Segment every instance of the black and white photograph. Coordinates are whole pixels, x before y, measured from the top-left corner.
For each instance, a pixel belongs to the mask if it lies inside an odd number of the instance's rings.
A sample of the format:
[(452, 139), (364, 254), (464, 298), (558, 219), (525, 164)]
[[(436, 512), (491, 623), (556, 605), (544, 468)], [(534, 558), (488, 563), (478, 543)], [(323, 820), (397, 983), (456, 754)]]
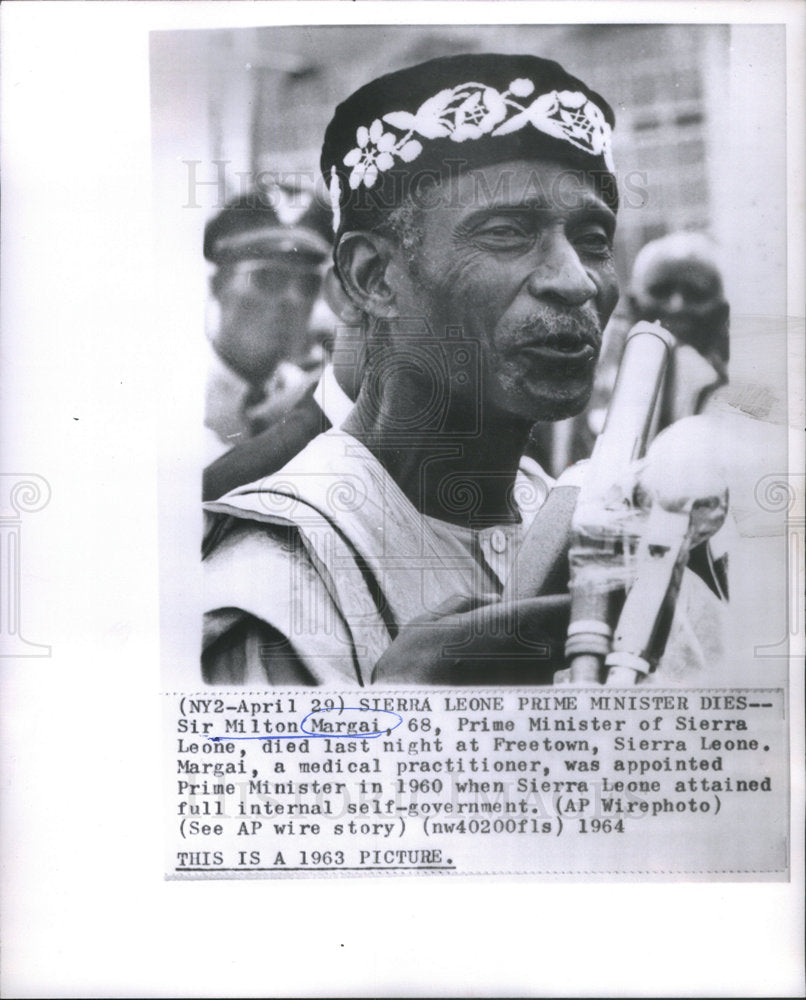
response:
[[(153, 139), (159, 196), (156, 235), (182, 218), (186, 267), (204, 298), (205, 329), (182, 342), (204, 360), (202, 459), (201, 653), (196, 678), (170, 727), (178, 846), (166, 865), (169, 876), (214, 878), (518, 871), (553, 876), (776, 880), (789, 874), (786, 682), (788, 675), (786, 576), (780, 572), (791, 483), (788, 466), (784, 28), (772, 25), (571, 25), (271, 27), (151, 36)], [(192, 78), (197, 115), (183, 101)], [(347, 780), (305, 781), (313, 773)]]
[[(342, 3), (20, 4), (3, 12), (3, 322), (6, 371), (4, 403), (2, 660), (8, 769), (4, 881), (12, 995), (726, 995), (732, 993), (796, 995), (803, 978), (803, 851), (803, 407), (802, 14), (793, 3), (705, 4), (692, 15), (655, 3)], [(105, 945), (89, 971), (81, 944), (62, 970), (30, 963), (76, 909)], [(775, 972), (751, 955), (749, 941), (769, 941), (780, 914)], [(136, 941), (154, 967), (121, 970)], [(216, 927), (216, 949), (199, 947), (205, 912)], [(253, 957), (266, 938), (271, 984)], [(606, 944), (619, 924), (632, 946)], [(576, 968), (574, 939), (593, 959)], [(243, 946), (241, 969), (222, 958)]]
[[(182, 262), (205, 298), (205, 328), (186, 350), (205, 352), (203, 458), (205, 625), (199, 678), (210, 685), (537, 685), (573, 683), (721, 685), (786, 667), (786, 654), (759, 661), (752, 650), (732, 641), (731, 584), (745, 552), (775, 521), (774, 476), (788, 487), (785, 281), (784, 30), (773, 25), (655, 25), (296, 27), (153, 35), (151, 48), (155, 154), (160, 195), (158, 231), (183, 212), (187, 247)], [(750, 597), (782, 635), (785, 600), (762, 572)], [(183, 96), (192, 82), (196, 104), (189, 112)]]

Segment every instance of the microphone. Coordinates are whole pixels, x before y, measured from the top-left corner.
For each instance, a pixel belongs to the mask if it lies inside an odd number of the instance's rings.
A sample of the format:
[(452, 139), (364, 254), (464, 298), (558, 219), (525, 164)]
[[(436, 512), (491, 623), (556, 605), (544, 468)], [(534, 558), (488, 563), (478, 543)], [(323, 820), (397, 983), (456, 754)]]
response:
[(602, 476), (595, 469), (597, 462), (604, 474), (627, 465), (642, 454), (649, 432), (668, 356), (675, 342), (673, 336), (656, 324), (639, 322), (629, 332), (604, 428), (597, 440), (591, 460), (571, 466), (562, 473), (535, 517), (520, 547), (516, 564), (505, 586), (503, 600), (541, 596), (565, 587), (573, 517), (579, 501), (583, 483)]
[(599, 683), (603, 660), (610, 650), (611, 625), (626, 585), (623, 550), (625, 538), (636, 537), (634, 522), (643, 515), (630, 504), (633, 483), (631, 469), (633, 463), (643, 455), (657, 405), (665, 370), (675, 343), (674, 337), (658, 324), (638, 322), (628, 335), (604, 427), (593, 449), (571, 522), (572, 546), (570, 550), (572, 608), (566, 648), (570, 669), (558, 672), (554, 682)]

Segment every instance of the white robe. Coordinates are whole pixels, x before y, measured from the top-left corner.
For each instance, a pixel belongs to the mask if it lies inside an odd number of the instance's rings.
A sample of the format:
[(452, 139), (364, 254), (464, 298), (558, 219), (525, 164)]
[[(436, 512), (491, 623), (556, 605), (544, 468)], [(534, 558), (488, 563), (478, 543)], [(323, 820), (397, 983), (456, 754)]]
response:
[[(233, 668), (212, 678), (250, 684), (273, 683), (370, 684), (374, 666), (400, 628), (458, 595), (477, 598), (501, 591), (522, 536), (551, 487), (551, 480), (534, 469), (532, 478), (520, 474), (516, 494), (522, 517), (522, 525), (493, 527), (477, 533), (469, 546), (460, 529), (433, 522), (412, 505), (385, 469), (359, 441), (335, 428), (316, 438), (278, 474), (242, 487), (206, 507), (211, 512), (233, 518), (206, 561), (207, 648), (245, 620), (256, 624), (238, 645)], [(685, 680), (692, 670), (700, 672), (719, 651), (709, 619), (718, 604), (700, 580), (687, 573), (667, 652), (659, 671), (665, 678)], [(286, 639), (310, 676), (304, 679), (284, 674), (266, 675), (267, 652), (262, 622)]]

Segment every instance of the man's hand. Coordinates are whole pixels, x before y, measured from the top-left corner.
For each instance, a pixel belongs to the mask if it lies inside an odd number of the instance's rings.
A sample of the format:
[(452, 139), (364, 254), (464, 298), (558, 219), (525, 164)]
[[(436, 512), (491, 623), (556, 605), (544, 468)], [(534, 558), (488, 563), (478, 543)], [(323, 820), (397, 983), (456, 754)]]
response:
[(377, 663), (373, 675), (373, 683), (461, 686), (500, 685), (551, 685), (554, 672), (564, 666), (564, 648), (570, 605), (569, 595), (553, 595), (545, 597), (503, 602), (498, 600), (472, 607), (466, 599), (458, 599), (440, 607), (439, 613), (415, 619), (404, 627)]

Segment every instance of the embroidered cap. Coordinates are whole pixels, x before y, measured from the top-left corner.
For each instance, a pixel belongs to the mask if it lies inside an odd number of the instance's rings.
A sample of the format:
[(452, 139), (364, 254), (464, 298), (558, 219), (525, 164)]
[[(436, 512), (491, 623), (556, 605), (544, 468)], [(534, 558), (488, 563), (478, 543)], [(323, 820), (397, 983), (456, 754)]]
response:
[(553, 61), (526, 55), (470, 54), (437, 59), (380, 77), (361, 88), (339, 105), (326, 131), (321, 160), (322, 175), (329, 186), (335, 233), (377, 225), (383, 211), (394, 207), (425, 178), (443, 177), (492, 163), (521, 158), (550, 158), (588, 172), (604, 201), (616, 210), (618, 197), (611, 151), (612, 110), (604, 99)]

